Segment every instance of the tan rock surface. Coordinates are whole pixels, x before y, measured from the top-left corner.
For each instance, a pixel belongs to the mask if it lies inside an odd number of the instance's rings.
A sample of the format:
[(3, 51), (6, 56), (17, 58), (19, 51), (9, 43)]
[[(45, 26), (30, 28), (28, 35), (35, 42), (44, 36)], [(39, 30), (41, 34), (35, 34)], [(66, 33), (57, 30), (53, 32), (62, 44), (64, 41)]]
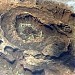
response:
[(75, 75), (75, 13), (67, 6), (62, 3), (53, 1), (49, 1), (37, 0), (0, 0), (0, 75)]

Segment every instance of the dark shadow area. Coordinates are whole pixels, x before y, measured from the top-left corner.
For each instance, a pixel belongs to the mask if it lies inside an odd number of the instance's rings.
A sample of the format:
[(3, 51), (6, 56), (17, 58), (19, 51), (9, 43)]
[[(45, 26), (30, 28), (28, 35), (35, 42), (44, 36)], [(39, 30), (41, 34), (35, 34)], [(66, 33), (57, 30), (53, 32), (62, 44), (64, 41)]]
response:
[(45, 25), (43, 26), (49, 29), (53, 30), (54, 28), (53, 24), (48, 24), (50, 25)]
[(42, 70), (36, 70), (33, 72), (31, 73), (34, 75), (44, 75), (44, 69), (40, 69)]
[(74, 70), (75, 68), (75, 56), (73, 56), (68, 50), (67, 52), (63, 52), (59, 57), (53, 57), (51, 58), (58, 61), (62, 61), (63, 64), (68, 67), (72, 70)]
[(13, 52), (13, 48), (9, 46), (5, 46), (4, 51), (8, 51), (9, 53), (9, 51)]
[(31, 70), (27, 68), (22, 68), (25, 70), (23, 71), (28, 71), (32, 73), (32, 71)]
[(74, 17), (75, 17), (75, 13), (72, 13), (71, 16)]
[(17, 61), (15, 60), (10, 61), (10, 60), (6, 58), (2, 58), (4, 59), (9, 63), (12, 65)]
[(0, 44), (4, 43), (2, 42), (4, 41), (0, 40)]
[(68, 67), (72, 70), (74, 70), (75, 68), (75, 55), (74, 57), (71, 53), (72, 49), (72, 45), (71, 43), (68, 47), (68, 51), (61, 53), (58, 57), (54, 56), (48, 56), (50, 55), (45, 56), (45, 59), (59, 61), (57, 62), (61, 61), (62, 63), (63, 64)]

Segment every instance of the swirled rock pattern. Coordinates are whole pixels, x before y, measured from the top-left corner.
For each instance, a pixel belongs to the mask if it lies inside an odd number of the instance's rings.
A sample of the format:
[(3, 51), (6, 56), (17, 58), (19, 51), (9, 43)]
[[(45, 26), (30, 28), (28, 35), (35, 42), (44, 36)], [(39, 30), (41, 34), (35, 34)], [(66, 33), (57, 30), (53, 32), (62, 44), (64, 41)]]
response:
[(13, 2), (3, 5), (7, 7), (5, 8), (2, 7), (0, 10), (0, 75), (75, 75), (75, 37), (75, 20), (75, 13), (68, 8), (67, 6), (62, 3), (56, 3), (53, 1), (44, 1), (32, 0), (34, 1), (31, 5), (31, 1), (29, 0), (25, 2), (25, 0), (21, 0), (16, 3)]

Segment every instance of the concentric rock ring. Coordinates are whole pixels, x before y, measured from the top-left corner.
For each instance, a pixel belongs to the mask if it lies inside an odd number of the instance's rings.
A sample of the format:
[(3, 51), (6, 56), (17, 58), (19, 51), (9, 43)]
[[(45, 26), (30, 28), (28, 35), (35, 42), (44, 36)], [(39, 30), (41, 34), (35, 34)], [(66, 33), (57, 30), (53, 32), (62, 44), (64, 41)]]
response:
[[(18, 8), (14, 8), (6, 12), (3, 16), (1, 20), (1, 28), (3, 29), (4, 33), (4, 35), (9, 41), (22, 49), (24, 47), (24, 45), (23, 40), (19, 37), (17, 33), (14, 25), (15, 25), (16, 17), (19, 15), (24, 14), (24, 15), (28, 14), (32, 16), (34, 17), (32, 18), (36, 18), (39, 24), (43, 23), (47, 24), (49, 22), (48, 18), (49, 20), (49, 17), (52, 17), (47, 14), (47, 13), (40, 10), (36, 8), (32, 8), (22, 7), (16, 7)], [(39, 27), (40, 29), (42, 28), (40, 27)], [(26, 48), (27, 47), (28, 46), (27, 44)], [(39, 15), (38, 16), (38, 14), (39, 14)], [(42, 16), (42, 17), (41, 18), (41, 16)], [(38, 24), (38, 26), (39, 26), (39, 25)], [(45, 32), (45, 34), (46, 34), (46, 33)], [(35, 45), (36, 45), (36, 44), (35, 43)]]
[[(58, 38), (61, 38), (57, 32), (56, 33), (55, 29), (52, 29), (51, 31), (50, 27), (48, 27), (44, 26), (50, 24), (48, 23), (54, 24), (52, 23), (56, 24), (54, 18), (51, 16), (53, 16), (51, 12), (49, 15), (47, 11), (44, 11), (37, 8), (20, 7), (17, 7), (12, 9), (11, 9), (5, 13), (1, 19), (1, 28), (2, 28), (4, 32), (4, 36), (8, 41), (16, 46), (17, 46), (21, 49), (26, 50), (42, 50), (46, 47), (45, 46), (49, 45), (51, 41), (49, 41), (48, 40), (52, 40), (50, 39), (54, 36), (58, 36)], [(69, 44), (69, 41), (65, 35), (65, 39), (63, 35), (63, 41), (66, 43), (66, 47), (65, 45), (66, 48)], [(20, 19), (22, 22), (22, 19), (25, 21), (24, 28), (21, 26), (19, 22), (20, 22)], [(35, 39), (37, 38), (32, 39), (29, 37), (32, 37), (30, 36), (35, 37), (35, 35), (39, 38)], [(31, 21), (34, 23), (30, 24), (32, 23), (27, 23), (27, 24), (26, 26), (26, 22), (29, 22)], [(27, 39), (27, 41), (23, 38), (26, 37)], [(51, 38), (47, 40), (46, 39), (49, 37), (51, 37)], [(31, 19), (30, 21), (29, 19), (30, 17)], [(56, 39), (56, 38), (57, 37), (53, 38)], [(46, 41), (48, 42), (46, 43), (45, 43)], [(65, 40), (66, 38), (66, 41), (64, 41)], [(28, 17), (28, 21), (27, 20)], [(58, 21), (57, 22), (58, 24)], [(32, 29), (29, 29), (30, 28)], [(39, 33), (41, 34), (38, 34)]]
[[(67, 71), (69, 66), (71, 67), (75, 67), (74, 61), (73, 61), (74, 59), (71, 53), (72, 49), (72, 44), (69, 37), (66, 36), (70, 33), (72, 33), (72, 31), (68, 23), (66, 25), (65, 21), (62, 21), (63, 17), (66, 12), (65, 13), (66, 8), (62, 9), (61, 6), (59, 10), (59, 6), (54, 7), (55, 5), (52, 7), (54, 8), (47, 8), (43, 6), (43, 7), (38, 6), (34, 7), (25, 7), (21, 6), (13, 8), (12, 8), (2, 15), (1, 20), (1, 27), (4, 33), (3, 36), (12, 44), (18, 47), (14, 48), (12, 45), (12, 47), (7, 44), (3, 49), (4, 49), (4, 53), (1, 52), (0, 55), (0, 59), (4, 61), (1, 62), (7, 61), (3, 64), (10, 64), (10, 65), (12, 68), (15, 75), (17, 71), (23, 74), (23, 70), (26, 75), (31, 75), (31, 74), (35, 75), (37, 74), (41, 75), (52, 74), (57, 75), (55, 74), (60, 74), (64, 73), (63, 70), (66, 71)], [(61, 18), (57, 18), (58, 15), (62, 17)], [(71, 13), (69, 13), (68, 17), (69, 19), (69, 17)], [(1, 45), (3, 44), (1, 40)], [(66, 34), (67, 32), (67, 35), (63, 35)], [(67, 19), (66, 23), (68, 21)], [(62, 68), (62, 72), (61, 70)], [(60, 10), (62, 11), (59, 11)], [(21, 51), (22, 50), (24, 51)], [(2, 66), (2, 63), (1, 64)]]
[[(33, 8), (34, 11), (31, 10), (33, 9), (22, 7), (17, 7), (19, 8), (12, 9), (8, 11), (8, 12), (4, 14), (1, 22), (2, 22), (1, 25), (2, 28), (4, 32), (4, 36), (11, 42), (16, 45), (22, 48), (24, 48), (22, 46), (24, 45), (23, 40), (19, 37), (17, 33), (14, 25), (15, 25), (15, 21), (17, 16), (21, 14), (24, 14), (31, 13), (29, 14), (35, 17), (38, 15), (35, 11), (38, 11), (40, 13), (37, 9)], [(35, 13), (34, 14), (34, 12), (35, 12)]]

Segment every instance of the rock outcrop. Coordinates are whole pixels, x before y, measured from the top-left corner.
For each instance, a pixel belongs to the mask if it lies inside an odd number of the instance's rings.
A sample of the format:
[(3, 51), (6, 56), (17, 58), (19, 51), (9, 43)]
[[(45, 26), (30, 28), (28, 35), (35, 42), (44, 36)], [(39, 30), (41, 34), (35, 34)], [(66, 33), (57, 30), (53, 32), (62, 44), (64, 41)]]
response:
[[(1, 0), (0, 3), (1, 8), (0, 9), (0, 75), (74, 75), (75, 73), (75, 34), (75, 20), (75, 13), (74, 13), (66, 6), (62, 3), (56, 3), (53, 1), (32, 0), (9, 0), (3, 1)], [(2, 5), (5, 4), (4, 6)]]

